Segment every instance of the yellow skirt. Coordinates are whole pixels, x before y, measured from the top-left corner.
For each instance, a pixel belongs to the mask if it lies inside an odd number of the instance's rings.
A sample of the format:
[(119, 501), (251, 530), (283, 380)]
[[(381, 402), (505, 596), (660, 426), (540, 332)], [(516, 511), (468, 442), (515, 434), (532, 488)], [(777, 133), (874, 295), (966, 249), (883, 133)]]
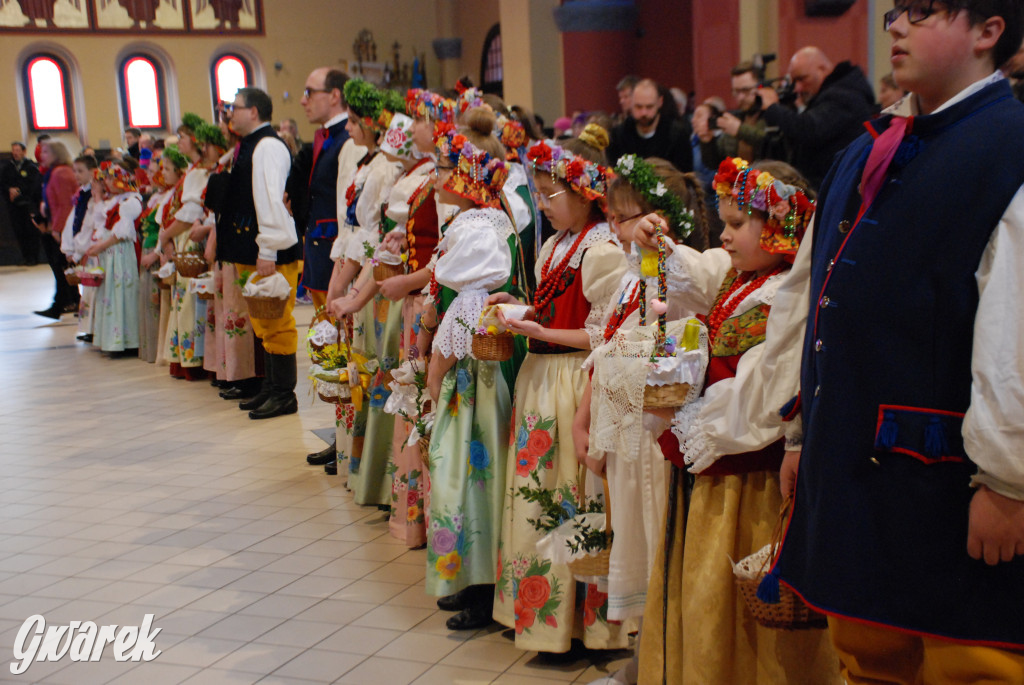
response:
[[(781, 506), (779, 479), (775, 472), (756, 472), (743, 475), (697, 477), (691, 499), (682, 552), (684, 507), (680, 504), (677, 513), (667, 590), (668, 622), (663, 624), (663, 610), (666, 588), (664, 580), (664, 542), (659, 552), (651, 582), (640, 639), (640, 684), (744, 685), (749, 684), (825, 685), (841, 683), (838, 660), (825, 630), (782, 631), (765, 628), (756, 623), (735, 587), (730, 558), (737, 561), (768, 544)], [(682, 502), (681, 486), (674, 495)]]

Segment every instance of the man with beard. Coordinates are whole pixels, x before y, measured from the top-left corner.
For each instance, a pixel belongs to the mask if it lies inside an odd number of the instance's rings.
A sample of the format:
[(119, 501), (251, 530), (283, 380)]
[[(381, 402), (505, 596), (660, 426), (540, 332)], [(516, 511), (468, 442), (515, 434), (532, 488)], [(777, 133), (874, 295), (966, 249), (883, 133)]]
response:
[(690, 140), (691, 129), (685, 118), (664, 116), (662, 112), (663, 100), (657, 83), (650, 79), (643, 79), (633, 88), (630, 116), (610, 132), (611, 141), (607, 151), (610, 165), (614, 165), (619, 158), (627, 154), (636, 154), (642, 158), (659, 157), (671, 162), (679, 171), (688, 172), (693, 170), (693, 156)]

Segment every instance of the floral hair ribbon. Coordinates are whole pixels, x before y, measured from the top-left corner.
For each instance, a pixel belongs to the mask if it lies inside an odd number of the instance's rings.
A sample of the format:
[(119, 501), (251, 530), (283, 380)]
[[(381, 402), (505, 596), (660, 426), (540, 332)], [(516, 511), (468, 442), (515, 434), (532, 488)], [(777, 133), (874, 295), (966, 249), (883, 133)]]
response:
[(407, 92), (405, 100), (406, 112), (410, 117), (428, 119), (437, 122), (441, 121), (453, 123), (455, 119), (455, 103), (451, 100), (430, 91), (422, 89), (411, 89)]
[(721, 164), (713, 182), (718, 198), (732, 198), (742, 211), (745, 207), (748, 215), (755, 209), (765, 213), (767, 217), (760, 239), (760, 247), (769, 253), (786, 255), (788, 261), (792, 261), (814, 213), (815, 203), (807, 197), (803, 189), (780, 181), (767, 172), (752, 168), (747, 161), (740, 158), (727, 158)]
[(694, 229), (694, 215), (677, 195), (669, 190), (657, 175), (651, 165), (635, 154), (621, 156), (615, 167), (616, 174), (625, 179), (655, 210), (663, 214), (679, 238), (686, 239)]
[(550, 173), (552, 181), (561, 180), (568, 184), (572, 190), (586, 199), (599, 201), (603, 206), (611, 173), (610, 169), (573, 154), (549, 140), (536, 142), (525, 154), (533, 172)]
[(117, 189), (123, 192), (133, 192), (137, 190), (137, 181), (133, 173), (119, 165), (109, 161), (105, 161), (100, 165), (98, 177), (104, 180), (110, 180), (112, 185)]
[(474, 201), (480, 206), (499, 207), (502, 189), (508, 174), (508, 166), (504, 160), (495, 158), (485, 151), (477, 148), (462, 134), (449, 124), (435, 139), (436, 152), (438, 161), (446, 160), (455, 167), (444, 187), (448, 191)]

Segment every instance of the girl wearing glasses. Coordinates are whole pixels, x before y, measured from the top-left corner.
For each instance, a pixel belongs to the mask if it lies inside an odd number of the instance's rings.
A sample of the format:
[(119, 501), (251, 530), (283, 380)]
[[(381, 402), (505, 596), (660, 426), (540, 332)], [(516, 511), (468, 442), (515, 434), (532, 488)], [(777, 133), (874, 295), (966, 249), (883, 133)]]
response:
[[(543, 244), (536, 266), (537, 287), (525, 321), (507, 321), (510, 329), (529, 338), (529, 352), (517, 379), (512, 429), (515, 435), (509, 451), (494, 618), (515, 631), (517, 648), (554, 653), (569, 651), (572, 638), (581, 636), (587, 648), (616, 649), (627, 647), (629, 626), (609, 624), (606, 619), (606, 596), (593, 585), (579, 587), (567, 565), (553, 565), (536, 553), (536, 542), (544, 535), (526, 520), (537, 516), (537, 507), (518, 492), (523, 486), (551, 491), (572, 509), (579, 503), (581, 488), (590, 494), (601, 488), (582, 484), (585, 473), (576, 459), (571, 426), (589, 376), (582, 366), (591, 348), (593, 330), (599, 327), (604, 305), (612, 298), (625, 268), (625, 256), (603, 216), (607, 174), (604, 150), (609, 140), (606, 131), (593, 123), (577, 138), (560, 147), (549, 141), (538, 142), (526, 154), (536, 184), (538, 204), (557, 232)], [(511, 302), (509, 295), (495, 295), (491, 302)], [(586, 607), (580, 616), (577, 605)]]

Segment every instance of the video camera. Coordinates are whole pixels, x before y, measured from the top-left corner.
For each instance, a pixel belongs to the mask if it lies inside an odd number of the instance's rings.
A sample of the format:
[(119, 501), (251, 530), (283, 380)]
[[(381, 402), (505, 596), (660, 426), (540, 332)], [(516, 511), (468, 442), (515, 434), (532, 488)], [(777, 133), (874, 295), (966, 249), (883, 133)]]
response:
[[(782, 76), (767, 80), (766, 73), (766, 66), (777, 59), (776, 53), (760, 53), (752, 56), (752, 62), (756, 70), (760, 87), (771, 88), (777, 92), (781, 105), (792, 105), (797, 100), (797, 95), (794, 89), (794, 85), (787, 75)], [(758, 97), (757, 108), (761, 109), (761, 101)]]

